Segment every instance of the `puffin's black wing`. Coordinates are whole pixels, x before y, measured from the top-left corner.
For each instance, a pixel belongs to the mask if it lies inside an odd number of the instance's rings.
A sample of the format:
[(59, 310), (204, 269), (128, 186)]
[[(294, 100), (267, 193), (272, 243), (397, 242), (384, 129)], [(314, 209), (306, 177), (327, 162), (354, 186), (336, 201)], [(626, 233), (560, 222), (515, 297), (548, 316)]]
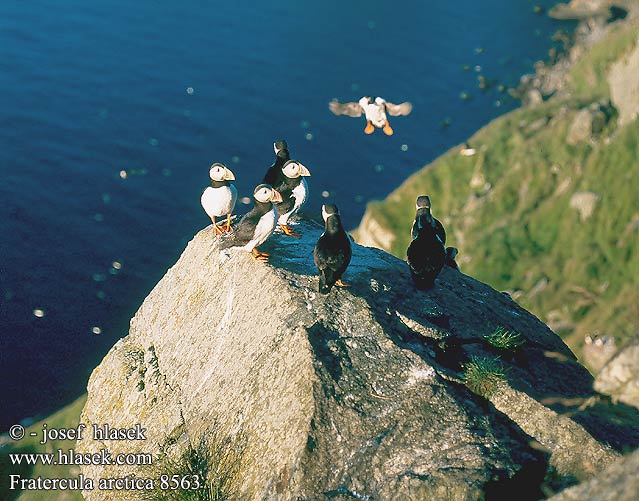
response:
[(350, 242), (346, 234), (329, 235), (323, 234), (318, 241), (314, 250), (314, 261), (320, 273), (319, 290), (321, 294), (327, 294), (335, 283), (341, 278), (350, 261), (352, 253)]
[(255, 229), (262, 215), (255, 207), (242, 217), (231, 237), (223, 240), (220, 247), (222, 249), (226, 249), (232, 247), (241, 247), (245, 245), (254, 237)]
[(262, 181), (262, 184), (268, 184), (274, 187), (281, 183), (283, 175), (281, 171), (281, 166), (277, 166), (277, 162), (271, 166), (267, 171)]
[(337, 101), (330, 101), (329, 104), (329, 108), (332, 113), (336, 115), (346, 115), (352, 117), (360, 117), (364, 111), (358, 102), (341, 103)]
[(423, 231), (410, 244), (407, 250), (407, 262), (414, 282), (417, 287), (421, 289), (427, 289), (432, 287), (435, 279), (443, 267), (445, 259), (445, 251), (443, 245), (432, 231)]
[(443, 244), (445, 245), (446, 239), (446, 233), (444, 228), (440, 221), (435, 218), (432, 218), (433, 223), (433, 227), (437, 236), (438, 236), (442, 243)]
[(395, 104), (388, 102), (384, 102), (386, 111), (389, 115), (393, 116), (408, 115), (412, 110), (412, 105), (410, 102), (406, 102), (399, 104)]

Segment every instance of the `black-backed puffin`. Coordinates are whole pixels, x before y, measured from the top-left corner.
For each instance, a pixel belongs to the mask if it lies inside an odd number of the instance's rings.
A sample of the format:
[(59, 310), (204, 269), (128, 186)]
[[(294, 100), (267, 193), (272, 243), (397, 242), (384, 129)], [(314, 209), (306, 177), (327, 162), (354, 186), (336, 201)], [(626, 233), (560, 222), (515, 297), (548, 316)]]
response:
[[(208, 216), (210, 217), (214, 227), (215, 234), (218, 235), (224, 232), (233, 231), (230, 224), (231, 215), (236, 203), (237, 197), (237, 190), (235, 186), (228, 181), (236, 180), (234, 174), (224, 165), (220, 163), (213, 163), (209, 170), (209, 176), (211, 180), (211, 185), (204, 190), (201, 196), (201, 204)], [(227, 221), (225, 226), (219, 227), (216, 222), (216, 217), (222, 217), (227, 215)]]
[(457, 270), (459, 270), (458, 264), (456, 263), (455, 259), (458, 254), (458, 249), (454, 247), (447, 247), (445, 250), (446, 257), (445, 258), (445, 265), (446, 265)]
[(274, 162), (267, 171), (263, 179), (262, 183), (269, 184), (274, 187), (277, 187), (282, 181), (283, 174), (281, 169), (288, 160), (290, 160), (290, 155), (287, 143), (285, 140), (274, 141), (274, 149), (276, 157)]
[(411, 233), (413, 238), (407, 250), (407, 261), (413, 282), (418, 289), (426, 290), (432, 287), (445, 262), (446, 252), (442, 241), (432, 220), (429, 207), (419, 204), (420, 196), (416, 205), (417, 213)]
[(446, 233), (444, 228), (440, 221), (433, 217), (431, 213), (431, 202), (428, 195), (418, 196), (416, 203), (416, 214), (415, 221), (411, 230), (411, 238), (415, 239), (418, 220), (422, 214), (429, 214), (427, 216), (441, 241), (443, 245), (445, 245), (446, 239)]
[(282, 200), (280, 193), (271, 186), (267, 184), (260, 184), (253, 190), (254, 206), (248, 213), (243, 216), (237, 226), (234, 234), (229, 238), (222, 242), (221, 249), (240, 248), (250, 253), (255, 260), (267, 262), (269, 254), (258, 251), (257, 247), (266, 241), (273, 232), (276, 224), (277, 217), (273, 204)]
[(325, 231), (320, 237), (314, 249), (314, 261), (320, 273), (319, 282), (319, 292), (323, 294), (328, 294), (333, 285), (346, 286), (346, 284), (340, 279), (350, 262), (352, 254), (351, 243), (347, 234), (343, 228), (337, 206), (333, 204), (327, 204), (322, 206), (322, 215), (325, 222)]

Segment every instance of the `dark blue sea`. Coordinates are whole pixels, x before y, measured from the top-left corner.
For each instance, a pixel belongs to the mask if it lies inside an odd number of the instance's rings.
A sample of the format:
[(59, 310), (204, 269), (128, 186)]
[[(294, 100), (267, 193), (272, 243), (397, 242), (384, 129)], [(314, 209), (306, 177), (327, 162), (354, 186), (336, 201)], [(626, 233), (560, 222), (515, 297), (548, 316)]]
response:
[[(412, 173), (498, 115), (519, 105), (495, 86), (484, 92), (477, 87), (478, 74), (510, 87), (554, 46), (550, 36), (562, 26), (532, 11), (535, 3), (548, 8), (554, 1), (528, 0), (263, 1), (145, 0), (1, 0), (0, 13), (0, 432), (19, 420), (47, 414), (83, 393), (89, 374), (117, 339), (127, 334), (129, 318), (196, 232), (210, 223), (198, 202), (212, 161), (224, 161), (236, 174), (240, 197), (249, 195), (273, 159), (272, 141), (285, 137), (293, 155), (312, 171), (307, 212), (318, 213), (323, 202), (336, 201), (349, 228), (357, 225), (368, 200), (383, 197)], [(330, 115), (326, 104), (333, 98), (351, 101), (370, 94), (415, 104), (412, 115), (392, 120), (395, 136), (363, 135), (364, 120)], [(249, 206), (238, 203), (236, 212), (245, 212)], [(473, 99), (459, 99), (464, 91)]]

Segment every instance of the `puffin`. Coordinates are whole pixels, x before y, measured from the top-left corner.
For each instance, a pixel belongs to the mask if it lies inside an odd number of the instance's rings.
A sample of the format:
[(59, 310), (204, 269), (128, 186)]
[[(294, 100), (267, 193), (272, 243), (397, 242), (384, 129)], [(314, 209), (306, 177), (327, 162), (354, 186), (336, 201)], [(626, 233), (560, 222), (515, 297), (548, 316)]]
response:
[(406, 260), (414, 283), (417, 288), (423, 290), (429, 289), (434, 285), (434, 281), (444, 265), (446, 258), (446, 253), (443, 242), (434, 223), (430, 211), (430, 204), (424, 206), (424, 198), (418, 197), (416, 204), (416, 216), (411, 233), (412, 240), (408, 247)]
[(248, 213), (243, 216), (238, 224), (234, 233), (230, 238), (223, 240), (220, 249), (240, 248), (251, 253), (252, 258), (257, 261), (267, 262), (269, 254), (261, 252), (256, 248), (266, 241), (274, 231), (276, 223), (276, 215), (273, 203), (281, 202), (282, 198), (279, 192), (270, 185), (266, 184), (261, 184), (255, 187), (253, 195), (254, 201), (254, 206)]
[[(440, 221), (433, 217), (430, 211), (431, 207), (431, 202), (429, 196), (424, 195), (417, 197), (416, 204), (416, 217), (411, 230), (411, 239), (417, 238), (416, 237), (418, 226), (418, 221), (422, 215), (427, 214), (427, 219), (431, 224), (442, 243), (444, 245), (446, 241), (446, 233), (444, 228)], [(424, 226), (425, 222), (421, 224)]]
[(282, 182), (282, 178), (283, 176), (281, 170), (285, 163), (290, 159), (290, 155), (287, 144), (285, 140), (274, 141), (274, 149), (276, 156), (276, 158), (274, 162), (267, 171), (263, 179), (262, 183), (271, 185), (272, 186), (276, 186)]
[(459, 267), (455, 260), (455, 259), (458, 254), (458, 249), (454, 247), (446, 247), (445, 252), (445, 265), (446, 265), (454, 269), (459, 270)]
[(340, 279), (350, 262), (352, 254), (351, 243), (349, 238), (342, 225), (338, 209), (335, 204), (327, 204), (322, 206), (322, 215), (325, 222), (325, 230), (320, 237), (314, 249), (314, 261), (320, 273), (319, 280), (319, 292), (322, 294), (328, 294), (334, 285), (343, 286), (347, 285)]
[[(221, 163), (213, 163), (209, 170), (209, 176), (211, 180), (211, 185), (204, 190), (201, 196), (201, 204), (208, 216), (210, 217), (214, 227), (215, 234), (219, 235), (224, 232), (229, 232), (233, 231), (230, 224), (231, 215), (236, 203), (237, 197), (237, 190), (235, 186), (229, 182), (235, 180), (235, 177), (231, 170)], [(219, 227), (216, 222), (216, 217), (222, 217), (227, 216), (226, 226)]]
[(412, 105), (409, 101), (398, 104), (391, 103), (380, 97), (368, 96), (364, 96), (357, 102), (340, 103), (336, 100), (329, 102), (329, 108), (332, 113), (336, 115), (346, 115), (352, 117), (359, 117), (363, 114), (365, 115), (367, 122), (364, 132), (369, 135), (373, 133), (376, 128), (381, 128), (386, 135), (391, 136), (394, 132), (390, 125), (387, 115), (394, 116), (408, 115), (412, 110)]
[(281, 169), (281, 174), (280, 182), (275, 185), (275, 189), (281, 194), (282, 200), (274, 205), (279, 215), (278, 222), (285, 235), (291, 236), (297, 238), (301, 236), (297, 233), (287, 224), (289, 219), (297, 213), (306, 200), (308, 193), (308, 185), (304, 178), (310, 176), (310, 172), (306, 167), (296, 160), (287, 160)]

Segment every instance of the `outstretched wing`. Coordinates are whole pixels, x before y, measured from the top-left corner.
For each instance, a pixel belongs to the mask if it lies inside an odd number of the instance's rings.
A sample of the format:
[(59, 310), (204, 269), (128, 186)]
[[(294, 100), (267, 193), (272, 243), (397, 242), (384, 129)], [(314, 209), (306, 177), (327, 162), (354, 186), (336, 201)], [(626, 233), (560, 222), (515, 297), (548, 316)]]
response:
[(337, 101), (330, 101), (329, 104), (329, 108), (332, 113), (336, 115), (346, 115), (352, 117), (360, 117), (364, 111), (358, 102), (341, 103)]
[(410, 102), (406, 102), (399, 104), (394, 104), (389, 102), (385, 102), (385, 107), (388, 114), (392, 116), (408, 115), (412, 110), (412, 105)]

